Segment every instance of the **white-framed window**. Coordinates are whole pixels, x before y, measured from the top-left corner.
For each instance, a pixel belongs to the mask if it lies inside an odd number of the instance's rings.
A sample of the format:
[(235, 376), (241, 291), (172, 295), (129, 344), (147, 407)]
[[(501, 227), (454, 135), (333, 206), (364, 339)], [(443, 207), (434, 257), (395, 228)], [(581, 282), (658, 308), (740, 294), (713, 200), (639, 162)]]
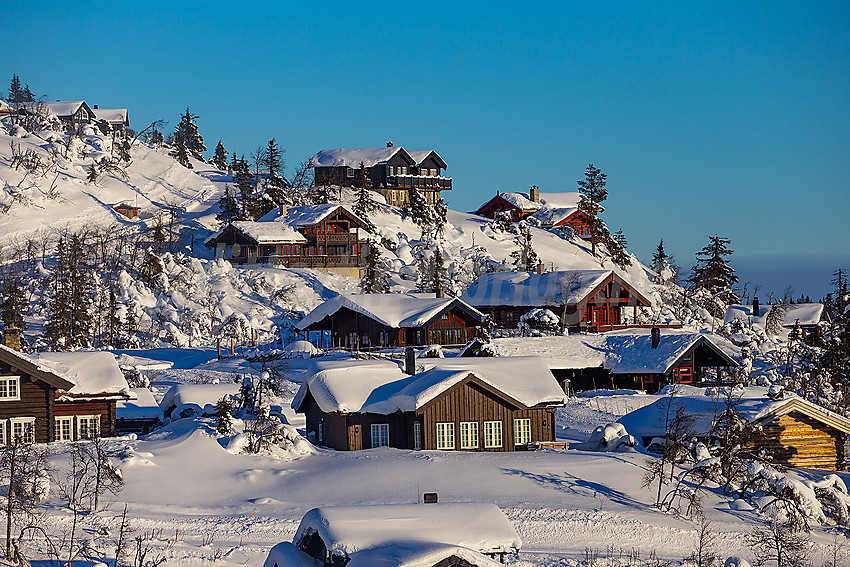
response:
[(323, 423), (321, 422), (319, 423), (318, 424), (318, 430), (317, 434), (318, 442), (323, 442)]
[(10, 418), (11, 430), (11, 441), (18, 439), (25, 443), (35, 443), (35, 418), (31, 417), (22, 417), (20, 418)]
[(514, 419), (514, 436), (516, 445), (528, 445), (531, 441), (531, 419), (527, 418), (522, 418), (518, 419)]
[(347, 168), (346, 173), (348, 178), (353, 178), (354, 176), (354, 169), (352, 168)]
[(7, 443), (7, 433), (6, 420), (0, 420), (0, 441), (2, 441), (2, 445), (6, 445)]
[(479, 445), (478, 426), (478, 422), (460, 422), (460, 449), (476, 449)]
[(390, 176), (394, 175), (394, 166), (390, 165), (389, 167), (388, 165), (388, 172)]
[(422, 442), (421, 423), (416, 420), (413, 424), (414, 448), (414, 450), (420, 450), (422, 447)]
[(494, 448), (502, 446), (502, 421), (484, 421), (484, 434), (485, 448)]
[(454, 427), (454, 423), (436, 423), (437, 433), (437, 449), (455, 449)]
[(2, 376), (0, 379), (0, 401), (20, 400), (20, 376)]
[(371, 424), (371, 447), (378, 447), (389, 446), (389, 424)]
[(91, 416), (76, 416), (77, 422), (77, 439), (90, 439), (99, 436), (100, 432), (100, 416), (96, 415)]
[(55, 418), (55, 430), (54, 439), (57, 441), (73, 441), (73, 416), (62, 416)]

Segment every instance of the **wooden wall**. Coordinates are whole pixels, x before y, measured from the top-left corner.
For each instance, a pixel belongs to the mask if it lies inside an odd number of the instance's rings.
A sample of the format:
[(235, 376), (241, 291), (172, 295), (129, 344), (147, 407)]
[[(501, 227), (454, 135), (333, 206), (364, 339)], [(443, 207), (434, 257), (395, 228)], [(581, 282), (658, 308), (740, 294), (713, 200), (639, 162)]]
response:
[(758, 445), (769, 450), (775, 462), (792, 467), (820, 468), (830, 470), (846, 470), (846, 435), (824, 424), (798, 412), (791, 412), (763, 426), (765, 437)]
[[(60, 417), (63, 416), (81, 416), (100, 415), (100, 435), (103, 437), (115, 436), (116, 405), (115, 401), (102, 400), (104, 401), (81, 401), (69, 402), (59, 401), (55, 402), (55, 415)], [(74, 434), (74, 439), (79, 439), (76, 420), (73, 421)]]
[[(32, 381), (29, 375), (19, 370), (13, 372), (8, 364), (0, 363), (0, 375), (19, 375), (20, 400), (12, 401), (0, 401), (0, 420), (6, 420), (16, 417), (35, 417), (35, 438), (37, 442), (48, 442), (53, 440), (53, 421), (52, 417), (55, 389), (42, 381)], [(7, 420), (6, 427), (7, 441), (11, 433), (11, 427)]]

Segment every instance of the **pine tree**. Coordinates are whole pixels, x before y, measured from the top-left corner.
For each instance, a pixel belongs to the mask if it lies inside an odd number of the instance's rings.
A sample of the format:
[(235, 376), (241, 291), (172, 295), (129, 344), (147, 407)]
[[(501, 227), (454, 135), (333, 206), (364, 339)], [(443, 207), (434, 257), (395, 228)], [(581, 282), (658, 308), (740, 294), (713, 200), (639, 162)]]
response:
[(607, 192), (605, 188), (608, 177), (591, 163), (586, 167), (585, 180), (578, 180), (579, 190), (582, 196), (579, 202), (578, 210), (586, 219), (590, 230), (592, 253), (596, 255), (596, 244), (604, 239), (604, 224), (598, 216), (602, 209), (601, 203), (607, 199)]
[(733, 250), (729, 246), (732, 240), (716, 235), (709, 237), (709, 244), (696, 254), (697, 264), (694, 268), (690, 280), (694, 287), (703, 289), (709, 293), (712, 299), (719, 301), (722, 305), (715, 305), (715, 313), (729, 305), (740, 302), (738, 295), (733, 290), (733, 286), (738, 282), (738, 278), (733, 268), (729, 265), (727, 257), (733, 255)]
[(268, 143), (264, 153), (260, 161), (263, 168), (267, 170), (269, 175), (270, 180), (278, 180), (278, 185), (282, 185), (281, 172), (285, 166), (282, 157), (282, 151), (277, 145), (275, 138), (272, 138)]
[(236, 220), (241, 220), (241, 212), (237, 200), (231, 191), (230, 186), (226, 184), (225, 192), (218, 202), (220, 211), (216, 214), (216, 218), (222, 227)]
[(221, 140), (219, 140), (214, 152), (214, 155), (211, 161), (219, 170), (225, 170), (227, 167), (227, 152), (225, 149)]
[(427, 204), (421, 192), (414, 188), (408, 189), (408, 200), (405, 211), (416, 224), (424, 228), (430, 225), (430, 212)]
[(22, 88), (19, 76), (15, 74), (13, 74), (10, 85), (8, 96), (6, 100), (9, 103), (13, 105), (24, 102), (24, 92)]
[(24, 331), (27, 327), (24, 317), (27, 312), (27, 302), (25, 297), (23, 288), (19, 285), (18, 281), (13, 279), (8, 283), (4, 299), (0, 305), (0, 314), (4, 327), (8, 329), (12, 328)]
[(118, 311), (118, 304), (114, 286), (109, 286), (108, 309), (106, 323), (106, 343), (114, 348), (117, 344), (122, 327), (122, 323)]
[(383, 293), (387, 293), (390, 291), (389, 278), (385, 263), (380, 253), (377, 241), (373, 240), (368, 242), (369, 252), (366, 259), (366, 266), (364, 276), (361, 281), (360, 286), (361, 292), (366, 294)]
[(840, 317), (844, 315), (848, 305), (850, 304), (850, 290), (848, 290), (848, 280), (846, 270), (839, 268), (833, 274), (833, 278), (830, 282), (835, 288), (832, 300), (833, 318)]
[(533, 248), (531, 229), (525, 221), (520, 221), (517, 225), (518, 233), (515, 241), (520, 248), (510, 254), (514, 260), (513, 264), (516, 271), (525, 271), (532, 272), (536, 270), (539, 263), (539, 258)]
[(27, 83), (24, 88), (22, 98), (24, 102), (35, 102), (35, 96)]
[(91, 184), (96, 185), (98, 178), (98, 174), (97, 165), (94, 163), (90, 164), (88, 174), (86, 179), (87, 183)]
[(654, 281), (660, 284), (664, 284), (674, 279), (675, 273), (672, 263), (672, 257), (667, 254), (664, 248), (663, 239), (661, 239), (653, 255), (651, 267), (655, 274)]
[(611, 254), (613, 262), (621, 268), (624, 269), (631, 264), (631, 260), (627, 250), (627, 239), (620, 228), (613, 237), (608, 236), (606, 239), (606, 246)]
[(376, 205), (370, 195), (371, 181), (364, 163), (361, 160), (357, 180), (358, 189), (357, 192), (357, 198), (352, 211), (363, 221), (367, 229), (370, 233), (374, 233), (376, 229), (368, 215), (375, 209)]
[(89, 346), (92, 320), (89, 310), (89, 296), (92, 290), (88, 279), (80, 268), (83, 250), (81, 238), (75, 235), (67, 239), (60, 239), (56, 250), (56, 264), (52, 278), (53, 295), (48, 304), (49, 315), (45, 325), (45, 338), (52, 350), (65, 350)]
[(255, 188), (253, 184), (253, 179), (244, 156), (238, 160), (234, 169), (233, 178), (238, 192), (242, 207), (242, 218), (249, 220), (257, 220), (263, 213), (261, 205), (258, 198), (255, 193)]
[(201, 153), (207, 150), (203, 142), (203, 139), (199, 133), (195, 120), (199, 117), (196, 115), (192, 115), (188, 107), (185, 114), (181, 116), (181, 120), (175, 129), (174, 134), (174, 150), (169, 154), (187, 168), (193, 169), (188, 157), (192, 157), (200, 161), (205, 161)]
[(433, 287), (431, 291), (436, 294), (437, 297), (444, 297), (450, 288), (447, 284), (449, 279), (445, 264), (443, 253), (439, 246), (434, 249), (432, 265), (433, 266), (432, 270), (433, 274)]

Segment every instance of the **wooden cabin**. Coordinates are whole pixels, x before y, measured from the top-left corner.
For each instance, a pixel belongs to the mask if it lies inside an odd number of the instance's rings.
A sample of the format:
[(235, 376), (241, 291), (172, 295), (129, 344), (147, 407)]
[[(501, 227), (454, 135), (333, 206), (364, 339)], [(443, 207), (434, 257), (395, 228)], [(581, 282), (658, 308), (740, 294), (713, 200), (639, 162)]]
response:
[(44, 114), (49, 115), (55, 115), (67, 126), (71, 128), (75, 128), (80, 125), (89, 123), (95, 120), (95, 113), (85, 101), (56, 101), (52, 102), (44, 102), (41, 109)]
[(343, 294), (324, 302), (298, 323), (296, 328), (299, 332), (324, 331), (330, 333), (330, 348), (365, 349), (431, 345), (462, 345), (477, 336), (484, 321), (484, 315), (458, 298), (436, 298), (427, 294)]
[(524, 450), (536, 444), (555, 440), (554, 410), (564, 404), (564, 395), (546, 366), (537, 358), (517, 357), (513, 359), (417, 359), (415, 368), (403, 372), (394, 361), (340, 361), (316, 363), (315, 372), (302, 385), (292, 404), (293, 410), (306, 416), (308, 439), (317, 444), (339, 450), (357, 450), (387, 446), (402, 449), (481, 451), (493, 452)]
[(276, 209), (255, 222), (239, 221), (231, 223), (207, 239), (204, 246), (215, 249), (216, 258), (223, 258), (236, 265), (255, 264), (259, 263), (291, 268), (308, 268), (358, 277), (368, 252), (368, 244), (360, 236), (368, 231), (366, 224), (344, 206), (336, 204), (324, 204)]
[(130, 388), (129, 399), (116, 402), (116, 430), (118, 434), (136, 433), (144, 435), (165, 424), (165, 417), (149, 388)]
[(773, 311), (778, 310), (776, 314), (778, 325), (776, 329), (770, 330), (787, 336), (796, 326), (799, 330), (801, 336), (805, 337), (813, 334), (826, 314), (823, 303), (803, 303), (779, 305), (760, 305), (757, 297), (750, 305), (733, 305), (728, 307), (724, 315), (724, 324), (730, 325), (733, 329), (742, 325), (749, 325), (767, 331), (767, 321)]
[(630, 283), (613, 270), (573, 270), (549, 272), (544, 274), (524, 272), (500, 272), (481, 275), (461, 297), (464, 301), (488, 315), (497, 326), (505, 328), (515, 328), (523, 315), (534, 309), (549, 309), (562, 320), (562, 325), (571, 331), (601, 332), (632, 327), (648, 327), (637, 323), (637, 307), (651, 307), (651, 302)]
[(139, 215), (139, 208), (135, 206), (125, 203), (121, 203), (113, 207), (116, 212), (132, 220), (134, 219), (138, 219)]
[(28, 442), (70, 441), (98, 436), (111, 436), (115, 434), (116, 402), (127, 397), (128, 386), (112, 355), (107, 352), (44, 353), (35, 355), (25, 355), (0, 344), (0, 441), (6, 445), (17, 436)]
[(441, 191), (452, 189), (452, 179), (441, 174), (447, 167), (446, 162), (433, 150), (406, 150), (389, 142), (385, 148), (329, 149), (321, 150), (309, 160), (309, 165), (314, 171), (314, 184), (319, 185), (333, 185), (349, 187), (360, 187), (362, 183), (361, 162), (370, 183), (370, 188), (383, 196), (388, 204), (396, 206), (404, 206), (409, 203), (410, 192), (415, 190), (421, 193), (426, 203), (433, 204), (439, 201)]
[(91, 108), (94, 115), (94, 120), (103, 133), (115, 133), (121, 136), (126, 136), (128, 132), (130, 123), (129, 124), (128, 109), (102, 109), (96, 104)]
[(503, 212), (509, 211), (514, 222), (533, 216), (541, 226), (549, 228), (569, 228), (582, 238), (590, 238), (590, 226), (586, 218), (577, 208), (582, 194), (576, 192), (554, 193), (541, 193), (537, 186), (532, 186), (528, 194), (513, 192), (497, 192), (496, 195), (476, 210), (474, 214), (488, 218), (494, 219)]

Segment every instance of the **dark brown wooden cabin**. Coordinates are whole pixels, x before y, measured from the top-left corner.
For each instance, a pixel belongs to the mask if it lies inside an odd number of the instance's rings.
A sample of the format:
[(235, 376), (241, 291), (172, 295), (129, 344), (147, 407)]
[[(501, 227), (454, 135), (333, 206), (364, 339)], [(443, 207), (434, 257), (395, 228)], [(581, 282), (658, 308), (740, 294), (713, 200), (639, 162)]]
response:
[(120, 214), (130, 219), (137, 219), (139, 216), (139, 208), (125, 203), (114, 206), (114, 210)]
[(356, 450), (374, 448), (373, 438), (391, 447), (403, 449), (450, 450), (497, 452), (524, 450), (535, 443), (555, 441), (555, 405), (547, 404), (528, 407), (470, 373), (468, 377), (414, 411), (406, 412), (398, 411), (389, 415), (370, 413), (323, 412), (309, 391), (295, 411), (306, 415), (308, 436), (317, 444), (339, 450)]

